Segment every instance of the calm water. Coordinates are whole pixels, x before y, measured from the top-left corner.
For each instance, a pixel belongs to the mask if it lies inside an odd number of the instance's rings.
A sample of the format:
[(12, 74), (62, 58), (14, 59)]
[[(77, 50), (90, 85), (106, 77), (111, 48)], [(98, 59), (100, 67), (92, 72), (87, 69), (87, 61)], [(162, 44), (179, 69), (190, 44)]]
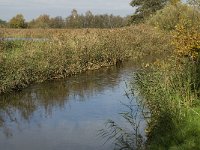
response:
[(26, 89), (21, 92), (17, 92), (9, 95), (0, 97), (0, 150), (110, 150), (114, 148), (114, 144), (110, 142), (103, 144), (106, 141), (97, 135), (98, 130), (104, 128), (107, 119), (112, 119), (123, 125), (125, 120), (118, 114), (124, 110), (124, 106), (120, 103), (128, 101), (127, 97), (125, 96), (126, 84), (131, 78), (132, 75), (135, 70), (132, 64), (129, 63), (120, 68), (114, 67), (101, 69), (97, 71), (93, 71), (89, 72), (62, 80), (52, 81), (40, 84), (34, 85)]

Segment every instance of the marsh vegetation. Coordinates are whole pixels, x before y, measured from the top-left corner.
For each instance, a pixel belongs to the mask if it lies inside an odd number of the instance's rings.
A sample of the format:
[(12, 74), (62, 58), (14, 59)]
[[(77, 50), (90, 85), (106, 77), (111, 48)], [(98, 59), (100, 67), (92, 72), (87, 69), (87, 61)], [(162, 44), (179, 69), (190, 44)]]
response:
[[(136, 134), (138, 127), (138, 122), (132, 110), (134, 106), (129, 107), (131, 112), (122, 113), (122, 116), (133, 128), (134, 133), (125, 131), (123, 127), (117, 126), (115, 121), (111, 120), (108, 123), (109, 131), (103, 130), (102, 134), (115, 139), (118, 143), (118, 149), (199, 149), (200, 127), (199, 121), (200, 115), (199, 91), (200, 85), (200, 59), (200, 9), (200, 2), (197, 0), (192, 0), (185, 4), (175, 0), (156, 3), (149, 10), (149, 1), (143, 0), (141, 3), (133, 0), (132, 6), (142, 6), (137, 11), (131, 18), (135, 24), (126, 27), (109, 29), (12, 29), (2, 28), (0, 33), (2, 38), (32, 38), (49, 39), (40, 41), (28, 40), (16, 40), (12, 41), (0, 40), (0, 94), (22, 89), (34, 83), (43, 82), (49, 80), (58, 79), (105, 67), (122, 64), (128, 60), (138, 64), (139, 63), (140, 67), (134, 75), (133, 80), (129, 85), (130, 93), (126, 95), (137, 99), (137, 107), (142, 115), (147, 125), (146, 130), (145, 128), (147, 139), (143, 141), (141, 134)], [(148, 9), (148, 15), (144, 10)]]
[[(24, 41), (20, 40), (12, 41), (1, 41), (1, 50), (0, 54), (1, 64), (0, 68), (1, 72), (0, 85), (0, 91), (3, 92), (9, 91), (13, 89), (20, 89), (34, 82), (40, 82), (53, 79), (62, 78), (88, 70), (97, 69), (104, 66), (108, 66), (118, 64), (129, 59), (137, 59), (141, 58), (145, 55), (153, 55), (169, 49), (167, 44), (169, 37), (164, 35), (162, 32), (155, 32), (156, 29), (150, 28), (144, 24), (139, 26), (135, 26), (118, 29), (105, 30), (97, 29), (73, 30), (34, 30), (4, 29), (3, 32), (5, 37), (18, 37), (28, 35), (33, 38), (36, 37), (40, 37), (49, 39), (45, 41)], [(153, 41), (147, 41), (144, 43), (145, 39), (150, 39)], [(145, 52), (148, 47), (148, 52)], [(157, 43), (157, 45), (153, 44)]]

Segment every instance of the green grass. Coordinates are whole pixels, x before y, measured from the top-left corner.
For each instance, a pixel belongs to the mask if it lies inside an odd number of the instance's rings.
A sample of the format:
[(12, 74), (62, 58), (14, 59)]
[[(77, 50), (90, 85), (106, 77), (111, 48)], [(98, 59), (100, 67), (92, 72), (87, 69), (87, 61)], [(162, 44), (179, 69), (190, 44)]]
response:
[(200, 145), (199, 139), (200, 137), (200, 113), (199, 115), (200, 109), (198, 93), (196, 82), (196, 78), (198, 78), (195, 64), (187, 59), (183, 59), (176, 58), (172, 56), (165, 60), (160, 60), (151, 65), (147, 68), (141, 72), (137, 73), (136, 78), (136, 86), (141, 96), (141, 104), (149, 108), (149, 113), (151, 114), (151, 118), (148, 122), (148, 126), (147, 130), (148, 132), (147, 149), (151, 149), (154, 150), (159, 149), (163, 150), (168, 149), (200, 149), (199, 145)]

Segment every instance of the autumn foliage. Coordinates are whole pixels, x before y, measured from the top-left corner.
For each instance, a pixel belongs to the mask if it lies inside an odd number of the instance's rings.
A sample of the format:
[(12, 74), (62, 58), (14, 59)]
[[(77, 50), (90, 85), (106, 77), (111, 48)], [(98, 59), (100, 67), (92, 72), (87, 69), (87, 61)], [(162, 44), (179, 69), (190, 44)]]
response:
[(173, 33), (173, 43), (175, 47), (175, 52), (180, 56), (188, 56), (194, 59), (196, 59), (200, 51), (200, 29), (198, 25), (193, 25), (191, 20), (183, 20), (176, 26), (176, 30)]

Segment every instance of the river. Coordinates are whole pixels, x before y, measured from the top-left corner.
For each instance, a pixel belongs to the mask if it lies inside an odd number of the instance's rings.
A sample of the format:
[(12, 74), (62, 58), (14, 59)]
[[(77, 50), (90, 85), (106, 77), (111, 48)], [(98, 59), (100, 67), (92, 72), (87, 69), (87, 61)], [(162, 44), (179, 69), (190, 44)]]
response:
[(48, 81), (44, 83), (35, 84), (19, 92), (14, 92), (11, 94), (0, 96), (0, 150), (110, 150), (114, 148), (114, 144), (111, 141), (104, 144), (105, 140), (100, 136), (98, 136), (98, 130), (99, 130), (105, 127), (105, 123), (109, 118), (116, 121), (123, 126), (124, 122), (123, 118), (118, 114), (124, 111), (124, 106), (121, 102), (125, 103), (129, 100), (125, 95), (125, 91), (128, 90), (126, 84), (132, 79), (132, 75), (136, 70), (132, 63), (127, 63), (120, 67), (115, 66), (108, 68), (104, 68), (94, 71), (89, 71), (85, 73), (60, 80)]

